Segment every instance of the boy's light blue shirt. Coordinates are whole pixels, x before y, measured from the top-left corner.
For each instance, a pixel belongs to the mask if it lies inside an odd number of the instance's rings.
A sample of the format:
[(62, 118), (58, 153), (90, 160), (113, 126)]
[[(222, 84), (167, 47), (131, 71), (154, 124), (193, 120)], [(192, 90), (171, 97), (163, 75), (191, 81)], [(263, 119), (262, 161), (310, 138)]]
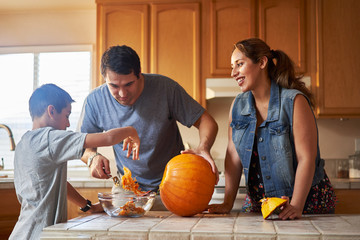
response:
[(16, 147), (14, 165), (14, 182), (17, 196), (21, 206), (21, 212), (18, 220), (9, 239), (39, 239), (41, 232), (44, 227), (58, 223), (67, 221), (67, 161), (81, 158), (86, 134), (68, 131), (56, 130), (50, 127), (46, 127), (26, 132)]

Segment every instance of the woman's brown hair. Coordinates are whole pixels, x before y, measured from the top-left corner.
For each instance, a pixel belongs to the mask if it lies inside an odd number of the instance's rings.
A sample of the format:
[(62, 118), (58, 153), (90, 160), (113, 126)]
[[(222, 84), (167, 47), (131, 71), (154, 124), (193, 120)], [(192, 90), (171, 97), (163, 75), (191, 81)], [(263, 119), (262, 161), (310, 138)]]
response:
[(257, 38), (251, 38), (236, 42), (234, 50), (236, 48), (240, 51), (247, 57), (252, 60), (253, 63), (257, 63), (263, 56), (267, 57), (268, 61), (268, 74), (270, 79), (275, 81), (279, 86), (290, 89), (296, 89), (302, 92), (310, 101), (312, 107), (316, 106), (315, 105), (314, 97), (310, 90), (306, 87), (304, 82), (301, 80), (302, 76), (296, 76), (294, 64), (293, 62), (286, 53), (280, 50), (271, 50), (269, 46), (262, 40)]

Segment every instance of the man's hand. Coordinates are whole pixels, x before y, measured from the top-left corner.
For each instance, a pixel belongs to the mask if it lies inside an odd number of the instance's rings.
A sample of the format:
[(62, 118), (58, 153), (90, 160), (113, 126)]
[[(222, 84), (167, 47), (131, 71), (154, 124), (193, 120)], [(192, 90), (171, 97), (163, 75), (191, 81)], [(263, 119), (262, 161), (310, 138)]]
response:
[(90, 166), (90, 172), (92, 177), (97, 178), (103, 179), (107, 179), (111, 177), (110, 164), (109, 160), (105, 157), (101, 155), (96, 155), (98, 156), (95, 156)]
[(185, 150), (181, 151), (181, 154), (194, 154), (198, 155), (202, 157), (209, 162), (212, 168), (212, 170), (216, 177), (216, 184), (218, 183), (219, 179), (219, 173), (216, 165), (213, 159), (210, 154), (206, 151), (199, 150), (187, 149), (189, 150)]

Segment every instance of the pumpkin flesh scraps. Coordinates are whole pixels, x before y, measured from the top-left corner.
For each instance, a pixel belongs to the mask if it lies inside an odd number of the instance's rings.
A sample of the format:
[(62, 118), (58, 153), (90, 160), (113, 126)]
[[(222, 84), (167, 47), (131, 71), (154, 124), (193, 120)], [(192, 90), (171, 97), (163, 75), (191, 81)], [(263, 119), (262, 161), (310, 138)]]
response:
[(281, 211), (281, 207), (286, 204), (287, 200), (288, 199), (284, 199), (275, 197), (270, 197), (272, 198), (264, 198), (260, 200), (262, 202), (261, 207), (261, 211), (264, 219), (266, 219), (272, 214), (279, 214)]
[(124, 167), (124, 174), (121, 178), (121, 181), (123, 189), (125, 190), (134, 192), (135, 194), (139, 196), (139, 195), (143, 195), (147, 193), (148, 192), (141, 191), (139, 187), (139, 185), (136, 181), (136, 178), (132, 178), (132, 176), (131, 172), (128, 168)]
[(138, 215), (142, 215), (145, 211), (144, 209), (140, 207), (136, 207), (134, 201), (128, 201), (124, 206), (120, 207), (121, 209), (121, 211), (119, 213), (120, 216), (129, 216)]

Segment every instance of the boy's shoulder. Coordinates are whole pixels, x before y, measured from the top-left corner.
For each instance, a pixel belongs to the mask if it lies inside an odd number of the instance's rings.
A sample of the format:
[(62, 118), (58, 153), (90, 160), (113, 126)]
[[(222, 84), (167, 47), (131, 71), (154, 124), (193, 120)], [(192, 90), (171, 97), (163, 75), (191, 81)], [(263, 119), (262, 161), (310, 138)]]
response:
[(68, 135), (71, 135), (78, 134), (82, 135), (82, 133), (74, 132), (72, 131), (55, 129), (55, 128), (48, 126), (49, 127), (36, 128), (38, 129), (31, 130), (25, 133), (22, 138), (47, 138), (47, 136), (55, 137), (54, 136), (64, 137)]

